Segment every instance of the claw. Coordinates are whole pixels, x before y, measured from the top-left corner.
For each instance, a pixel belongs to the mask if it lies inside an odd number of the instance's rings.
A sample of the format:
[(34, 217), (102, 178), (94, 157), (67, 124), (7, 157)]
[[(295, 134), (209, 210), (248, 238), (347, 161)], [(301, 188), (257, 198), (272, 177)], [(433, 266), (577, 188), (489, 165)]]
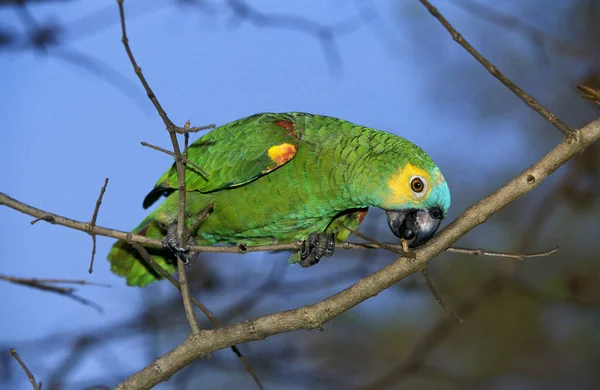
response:
[(309, 235), (307, 240), (303, 241), (300, 250), (300, 260), (299, 264), (303, 267), (308, 267), (318, 263), (323, 256), (328, 257), (333, 255), (335, 247), (335, 233), (318, 233), (314, 232)]
[(174, 226), (169, 227), (165, 236), (162, 242), (164, 248), (169, 250), (176, 255), (176, 257), (182, 260), (185, 265), (191, 265), (195, 261), (197, 256), (194, 256), (193, 259), (190, 259), (189, 252), (190, 252), (189, 248), (185, 248), (181, 247), (179, 242), (177, 238), (176, 232), (177, 226), (173, 225)]
[(333, 255), (335, 248), (335, 241), (336, 237), (335, 233), (330, 233), (328, 237), (328, 239), (326, 243), (326, 247), (325, 251), (324, 256), (329, 257)]

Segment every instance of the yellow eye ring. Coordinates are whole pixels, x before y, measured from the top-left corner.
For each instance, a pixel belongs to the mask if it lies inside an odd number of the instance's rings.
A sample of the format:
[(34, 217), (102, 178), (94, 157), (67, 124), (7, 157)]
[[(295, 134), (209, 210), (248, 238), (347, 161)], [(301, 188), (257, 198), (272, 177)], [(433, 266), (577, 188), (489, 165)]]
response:
[(425, 186), (422, 179), (418, 177), (416, 177), (412, 179), (410, 184), (411, 188), (412, 191), (416, 193), (420, 193), (424, 190)]

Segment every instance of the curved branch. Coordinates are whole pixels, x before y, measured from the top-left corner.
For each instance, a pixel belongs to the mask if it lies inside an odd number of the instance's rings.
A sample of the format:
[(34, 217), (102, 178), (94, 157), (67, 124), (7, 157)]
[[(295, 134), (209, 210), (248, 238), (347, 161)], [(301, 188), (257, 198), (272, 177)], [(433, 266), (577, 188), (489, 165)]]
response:
[(273, 335), (298, 330), (320, 329), (327, 322), (413, 273), (421, 270), (435, 257), (468, 232), (485, 221), (494, 214), (524, 194), (532, 190), (557, 169), (600, 138), (600, 120), (595, 120), (581, 129), (573, 131), (573, 137), (565, 137), (562, 142), (539, 161), (492, 194), (469, 208), (457, 219), (421, 248), (415, 251), (416, 258), (409, 260), (401, 257), (385, 267), (342, 291), (313, 305), (268, 315), (214, 330), (203, 330), (197, 335), (192, 335), (183, 343), (126, 380), (117, 389), (124, 390), (128, 389), (149, 388), (165, 380), (184, 367), (196, 360), (207, 356), (211, 353), (235, 344), (264, 339)]

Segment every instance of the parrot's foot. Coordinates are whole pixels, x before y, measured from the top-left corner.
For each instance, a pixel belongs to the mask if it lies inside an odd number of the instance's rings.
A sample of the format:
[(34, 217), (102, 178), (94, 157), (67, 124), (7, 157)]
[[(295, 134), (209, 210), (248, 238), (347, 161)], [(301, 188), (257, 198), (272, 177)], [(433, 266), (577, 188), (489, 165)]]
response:
[(189, 248), (185, 248), (181, 247), (176, 233), (177, 227), (176, 224), (169, 227), (165, 236), (162, 242), (163, 248), (170, 250), (175, 256), (183, 261), (185, 265), (191, 265), (195, 261), (197, 256), (192, 256), (190, 259), (190, 252)]
[(309, 267), (319, 262), (322, 256), (328, 257), (333, 255), (335, 247), (335, 233), (318, 233), (314, 232), (309, 235), (307, 240), (303, 241), (300, 250), (300, 260), (299, 264), (303, 267)]

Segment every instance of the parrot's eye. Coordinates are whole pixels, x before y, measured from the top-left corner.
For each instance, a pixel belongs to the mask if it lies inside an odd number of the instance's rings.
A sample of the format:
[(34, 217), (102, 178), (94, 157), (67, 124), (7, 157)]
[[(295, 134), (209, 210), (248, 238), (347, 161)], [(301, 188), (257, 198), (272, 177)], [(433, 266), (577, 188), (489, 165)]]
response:
[(421, 177), (413, 177), (410, 182), (411, 190), (418, 196), (422, 195), (426, 185), (424, 181)]

